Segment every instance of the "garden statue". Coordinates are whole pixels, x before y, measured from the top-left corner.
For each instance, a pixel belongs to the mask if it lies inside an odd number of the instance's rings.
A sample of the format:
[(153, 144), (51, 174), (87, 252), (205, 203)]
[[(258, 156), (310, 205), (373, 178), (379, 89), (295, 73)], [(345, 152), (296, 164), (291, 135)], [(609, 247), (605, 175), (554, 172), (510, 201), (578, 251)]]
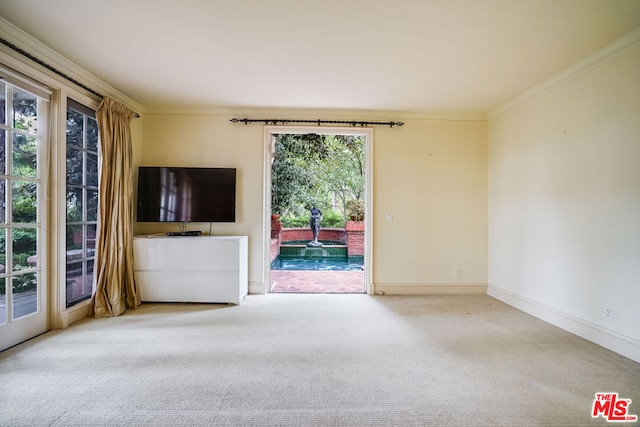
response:
[(316, 247), (322, 247), (322, 243), (318, 241), (318, 234), (319, 236), (321, 218), (322, 214), (320, 210), (315, 207), (311, 208), (310, 227), (313, 234), (313, 240), (307, 244), (307, 246)]

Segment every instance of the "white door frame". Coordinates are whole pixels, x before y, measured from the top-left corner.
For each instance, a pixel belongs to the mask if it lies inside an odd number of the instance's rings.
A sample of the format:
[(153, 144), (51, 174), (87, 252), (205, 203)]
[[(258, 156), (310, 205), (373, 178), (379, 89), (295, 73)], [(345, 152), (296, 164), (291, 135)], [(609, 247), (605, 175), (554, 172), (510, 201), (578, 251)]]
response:
[(264, 293), (269, 293), (271, 286), (270, 280), (271, 272), (270, 252), (271, 232), (270, 222), (271, 208), (271, 183), (272, 155), (274, 148), (274, 134), (307, 134), (311, 133), (328, 135), (361, 135), (365, 136), (366, 157), (365, 180), (365, 251), (364, 260), (365, 292), (372, 295), (374, 291), (373, 280), (373, 267), (372, 263), (373, 255), (372, 235), (373, 201), (373, 129), (365, 127), (333, 127), (295, 126), (264, 126), (264, 154), (263, 225), (265, 246), (264, 251)]

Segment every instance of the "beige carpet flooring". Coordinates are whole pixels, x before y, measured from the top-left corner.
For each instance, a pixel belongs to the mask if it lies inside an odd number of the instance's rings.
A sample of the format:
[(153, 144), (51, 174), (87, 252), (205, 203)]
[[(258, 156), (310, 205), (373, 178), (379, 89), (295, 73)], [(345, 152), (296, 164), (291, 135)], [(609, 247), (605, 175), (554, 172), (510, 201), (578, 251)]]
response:
[(85, 320), (65, 330), (52, 331), (0, 354), (0, 426), (511, 426), (577, 426), (606, 425), (606, 420), (590, 418), (594, 393), (611, 391), (631, 400), (630, 413), (640, 414), (640, 364), (554, 327), (484, 295), (399, 296), (275, 294), (249, 297), (241, 306), (190, 304), (146, 304), (117, 318)]

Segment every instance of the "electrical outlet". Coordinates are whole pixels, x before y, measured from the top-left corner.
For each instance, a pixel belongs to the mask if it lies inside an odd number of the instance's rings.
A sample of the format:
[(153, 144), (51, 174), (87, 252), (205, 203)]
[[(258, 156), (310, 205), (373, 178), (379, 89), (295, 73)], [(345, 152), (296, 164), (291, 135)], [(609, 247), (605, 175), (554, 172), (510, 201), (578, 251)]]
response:
[(606, 307), (605, 310), (605, 315), (607, 319), (613, 320), (614, 318), (614, 309), (611, 307)]
[(459, 267), (454, 269), (454, 276), (457, 277), (461, 277), (461, 267), (460, 269)]

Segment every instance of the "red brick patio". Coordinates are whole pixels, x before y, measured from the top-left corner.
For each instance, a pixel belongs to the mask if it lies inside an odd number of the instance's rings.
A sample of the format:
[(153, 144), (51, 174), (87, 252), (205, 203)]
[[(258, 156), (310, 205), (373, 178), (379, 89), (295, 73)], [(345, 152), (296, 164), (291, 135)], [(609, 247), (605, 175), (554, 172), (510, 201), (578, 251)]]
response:
[(271, 270), (272, 293), (365, 293), (364, 278), (364, 271), (327, 271), (305, 270)]

